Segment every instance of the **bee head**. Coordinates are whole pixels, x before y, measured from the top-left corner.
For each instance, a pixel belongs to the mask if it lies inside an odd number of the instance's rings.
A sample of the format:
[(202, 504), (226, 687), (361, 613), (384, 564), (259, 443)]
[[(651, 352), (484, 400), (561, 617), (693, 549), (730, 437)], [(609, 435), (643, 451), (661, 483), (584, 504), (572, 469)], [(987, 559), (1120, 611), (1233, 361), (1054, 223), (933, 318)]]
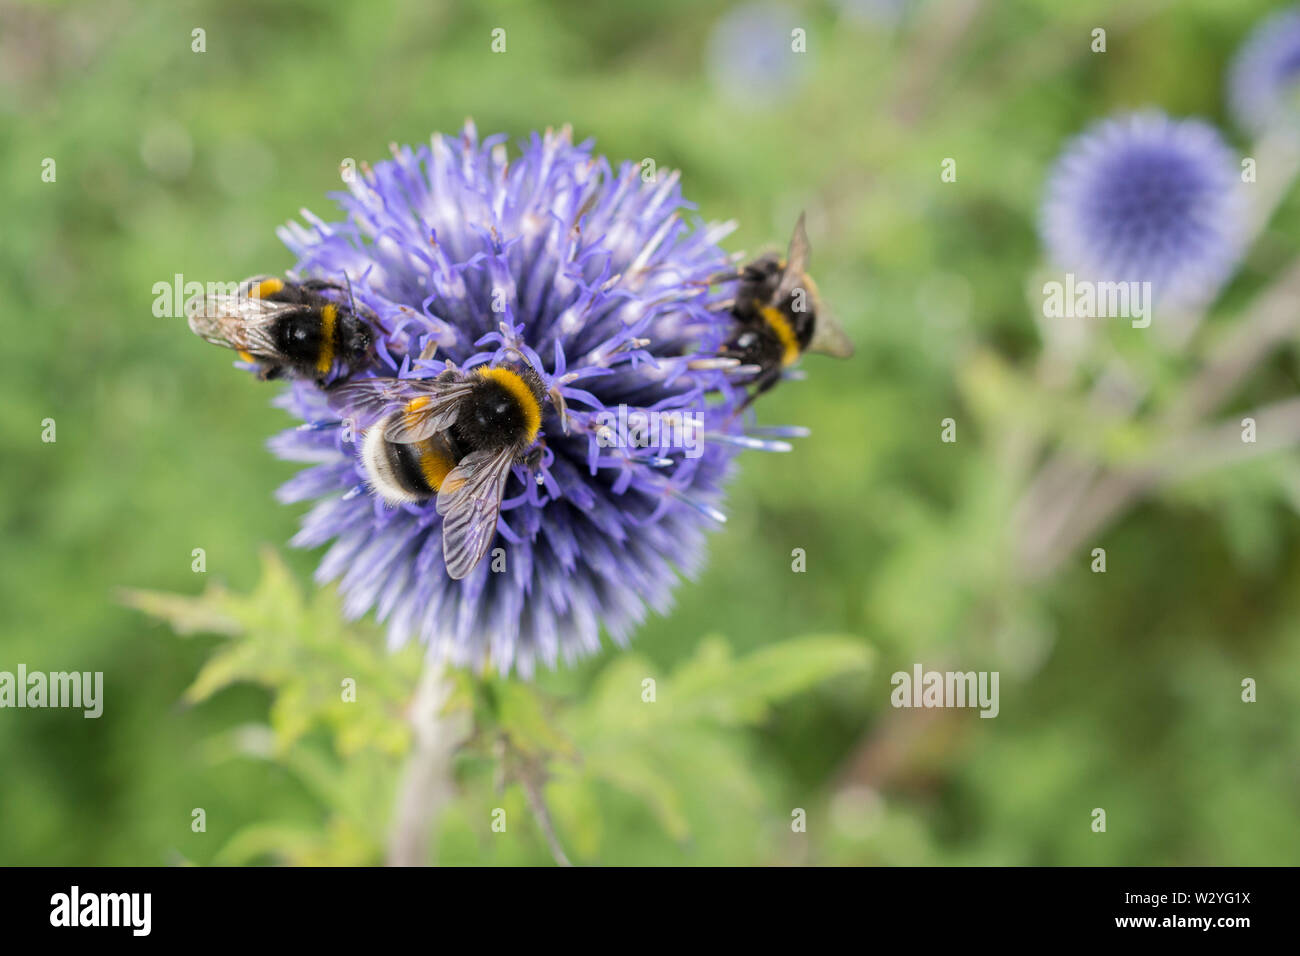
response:
[(737, 292), (737, 301), (752, 307), (769, 302), (776, 293), (781, 281), (785, 264), (774, 254), (767, 254), (746, 265), (741, 274), (739, 288)]
[(341, 331), (343, 348), (349, 354), (355, 356), (362, 356), (368, 354), (373, 344), (374, 337), (369, 325), (354, 313), (348, 313), (344, 319)]
[(519, 361), (518, 365), (512, 365), (511, 369), (519, 376), (532, 394), (539, 407), (548, 398), (560, 419), (563, 432), (567, 435), (569, 431), (567, 404), (562, 393), (559, 382), (556, 382), (548, 389), (543, 377), (532, 365), (528, 357), (513, 347), (508, 350), (513, 352)]
[(373, 345), (374, 335), (369, 325), (362, 317), (357, 307), (349, 276), (344, 272), (349, 304), (342, 309), (343, 316), (342, 329), (342, 347), (350, 354), (357, 357), (368, 355)]
[(775, 253), (768, 253), (749, 263), (744, 268), (744, 278), (755, 281), (759, 281), (779, 276), (784, 268), (784, 264)]

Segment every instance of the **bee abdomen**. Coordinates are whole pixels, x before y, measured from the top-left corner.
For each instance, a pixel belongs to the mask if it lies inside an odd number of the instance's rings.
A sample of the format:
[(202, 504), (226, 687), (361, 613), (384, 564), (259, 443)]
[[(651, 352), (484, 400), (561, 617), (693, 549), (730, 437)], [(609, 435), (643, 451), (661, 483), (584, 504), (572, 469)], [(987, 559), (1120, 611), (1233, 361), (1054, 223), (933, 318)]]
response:
[(311, 309), (304, 309), (284, 315), (276, 321), (274, 332), (276, 346), (285, 357), (298, 364), (306, 366), (315, 366), (324, 346), (320, 313)]
[(781, 349), (780, 363), (784, 366), (788, 366), (798, 360), (801, 350), (801, 345), (793, 323), (785, 311), (775, 306), (765, 306), (760, 309), (760, 314), (767, 327), (779, 342)]
[(455, 467), (459, 458), (456, 446), (449, 436), (437, 434), (423, 441), (411, 443), (390, 442), (384, 436), (387, 418), (367, 431), (362, 446), (362, 460), (371, 484), (378, 495), (393, 504), (426, 502), (435, 496), (447, 474)]

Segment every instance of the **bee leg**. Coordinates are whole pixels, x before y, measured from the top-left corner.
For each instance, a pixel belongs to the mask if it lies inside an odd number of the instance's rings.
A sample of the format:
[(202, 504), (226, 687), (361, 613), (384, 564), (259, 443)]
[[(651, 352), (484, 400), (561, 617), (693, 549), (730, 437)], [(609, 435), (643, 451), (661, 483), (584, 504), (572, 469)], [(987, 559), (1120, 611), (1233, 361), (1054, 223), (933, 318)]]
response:
[(545, 484), (545, 478), (540, 470), (545, 457), (546, 447), (544, 441), (540, 441), (524, 455), (522, 463), (527, 470), (531, 473), (536, 483), (540, 486)]
[(778, 366), (764, 371), (752, 382), (753, 388), (736, 410), (736, 414), (741, 413), (761, 395), (775, 386), (782, 376), (784, 369)]
[(346, 366), (339, 370), (338, 374), (329, 373), (315, 378), (314, 383), (323, 391), (329, 391), (348, 381), (353, 373), (351, 369)]
[(569, 434), (569, 426), (566, 401), (559, 387), (552, 388), (549, 395), (560, 418), (563, 431), (565, 435)]
[(283, 365), (265, 365), (258, 374), (260, 379), (264, 381), (271, 381), (279, 379), (283, 376), (285, 370)]
[(699, 280), (695, 280), (688, 284), (705, 286), (709, 286), (740, 279), (745, 273), (742, 269), (734, 269), (736, 270), (718, 272)]

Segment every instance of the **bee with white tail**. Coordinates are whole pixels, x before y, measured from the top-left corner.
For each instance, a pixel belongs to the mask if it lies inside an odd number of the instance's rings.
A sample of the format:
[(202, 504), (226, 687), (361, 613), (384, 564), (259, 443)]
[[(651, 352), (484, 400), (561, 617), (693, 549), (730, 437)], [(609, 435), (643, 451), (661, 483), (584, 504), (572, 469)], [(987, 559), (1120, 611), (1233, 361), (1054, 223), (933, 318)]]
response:
[(738, 360), (741, 365), (756, 368), (757, 372), (746, 382), (754, 387), (741, 407), (746, 406), (777, 383), (785, 370), (797, 362), (805, 352), (817, 352), (840, 358), (852, 357), (853, 344), (818, 296), (816, 285), (806, 271), (810, 248), (802, 214), (796, 224), (785, 259), (773, 252), (746, 264), (732, 279), (739, 280), (731, 312), (737, 323), (736, 331), (718, 352), (718, 356)]
[(235, 296), (219, 295), (194, 300), (186, 312), (191, 331), (210, 343), (234, 350), (246, 361), (257, 365), (262, 379), (274, 379), (289, 374), (295, 377), (315, 379), (322, 386), (343, 380), (369, 359), (375, 332), (350, 301), (342, 302), (342, 286), (323, 280), (292, 282), (270, 276), (258, 276), (242, 281)]
[(506, 480), (514, 464), (535, 465), (541, 454), (538, 440), (545, 404), (561, 405), (557, 395), (549, 395), (541, 376), (526, 364), (479, 367), (465, 372), (453, 367), (428, 380), (374, 378), (342, 385), (332, 393), (332, 401), (376, 422), (365, 429), (360, 456), (373, 492), (392, 505), (417, 504), (436, 498), (436, 511), (443, 516), (443, 551), (448, 573), (454, 580), (467, 576), (487, 552), (495, 536)]

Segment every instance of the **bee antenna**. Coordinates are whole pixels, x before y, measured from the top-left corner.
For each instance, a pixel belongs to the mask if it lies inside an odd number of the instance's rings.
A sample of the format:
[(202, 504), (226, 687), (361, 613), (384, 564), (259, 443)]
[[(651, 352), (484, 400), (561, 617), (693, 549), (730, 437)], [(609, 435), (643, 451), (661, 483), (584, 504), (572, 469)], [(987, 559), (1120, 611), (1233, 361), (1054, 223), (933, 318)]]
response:
[(344, 273), (345, 281), (347, 286), (350, 305), (352, 311), (354, 315), (358, 315), (350, 279), (346, 271)]
[(508, 344), (504, 344), (503, 347), (506, 352), (511, 354), (518, 358), (522, 363), (537, 372), (542, 371), (534, 367), (532, 362), (526, 354), (515, 345)]

